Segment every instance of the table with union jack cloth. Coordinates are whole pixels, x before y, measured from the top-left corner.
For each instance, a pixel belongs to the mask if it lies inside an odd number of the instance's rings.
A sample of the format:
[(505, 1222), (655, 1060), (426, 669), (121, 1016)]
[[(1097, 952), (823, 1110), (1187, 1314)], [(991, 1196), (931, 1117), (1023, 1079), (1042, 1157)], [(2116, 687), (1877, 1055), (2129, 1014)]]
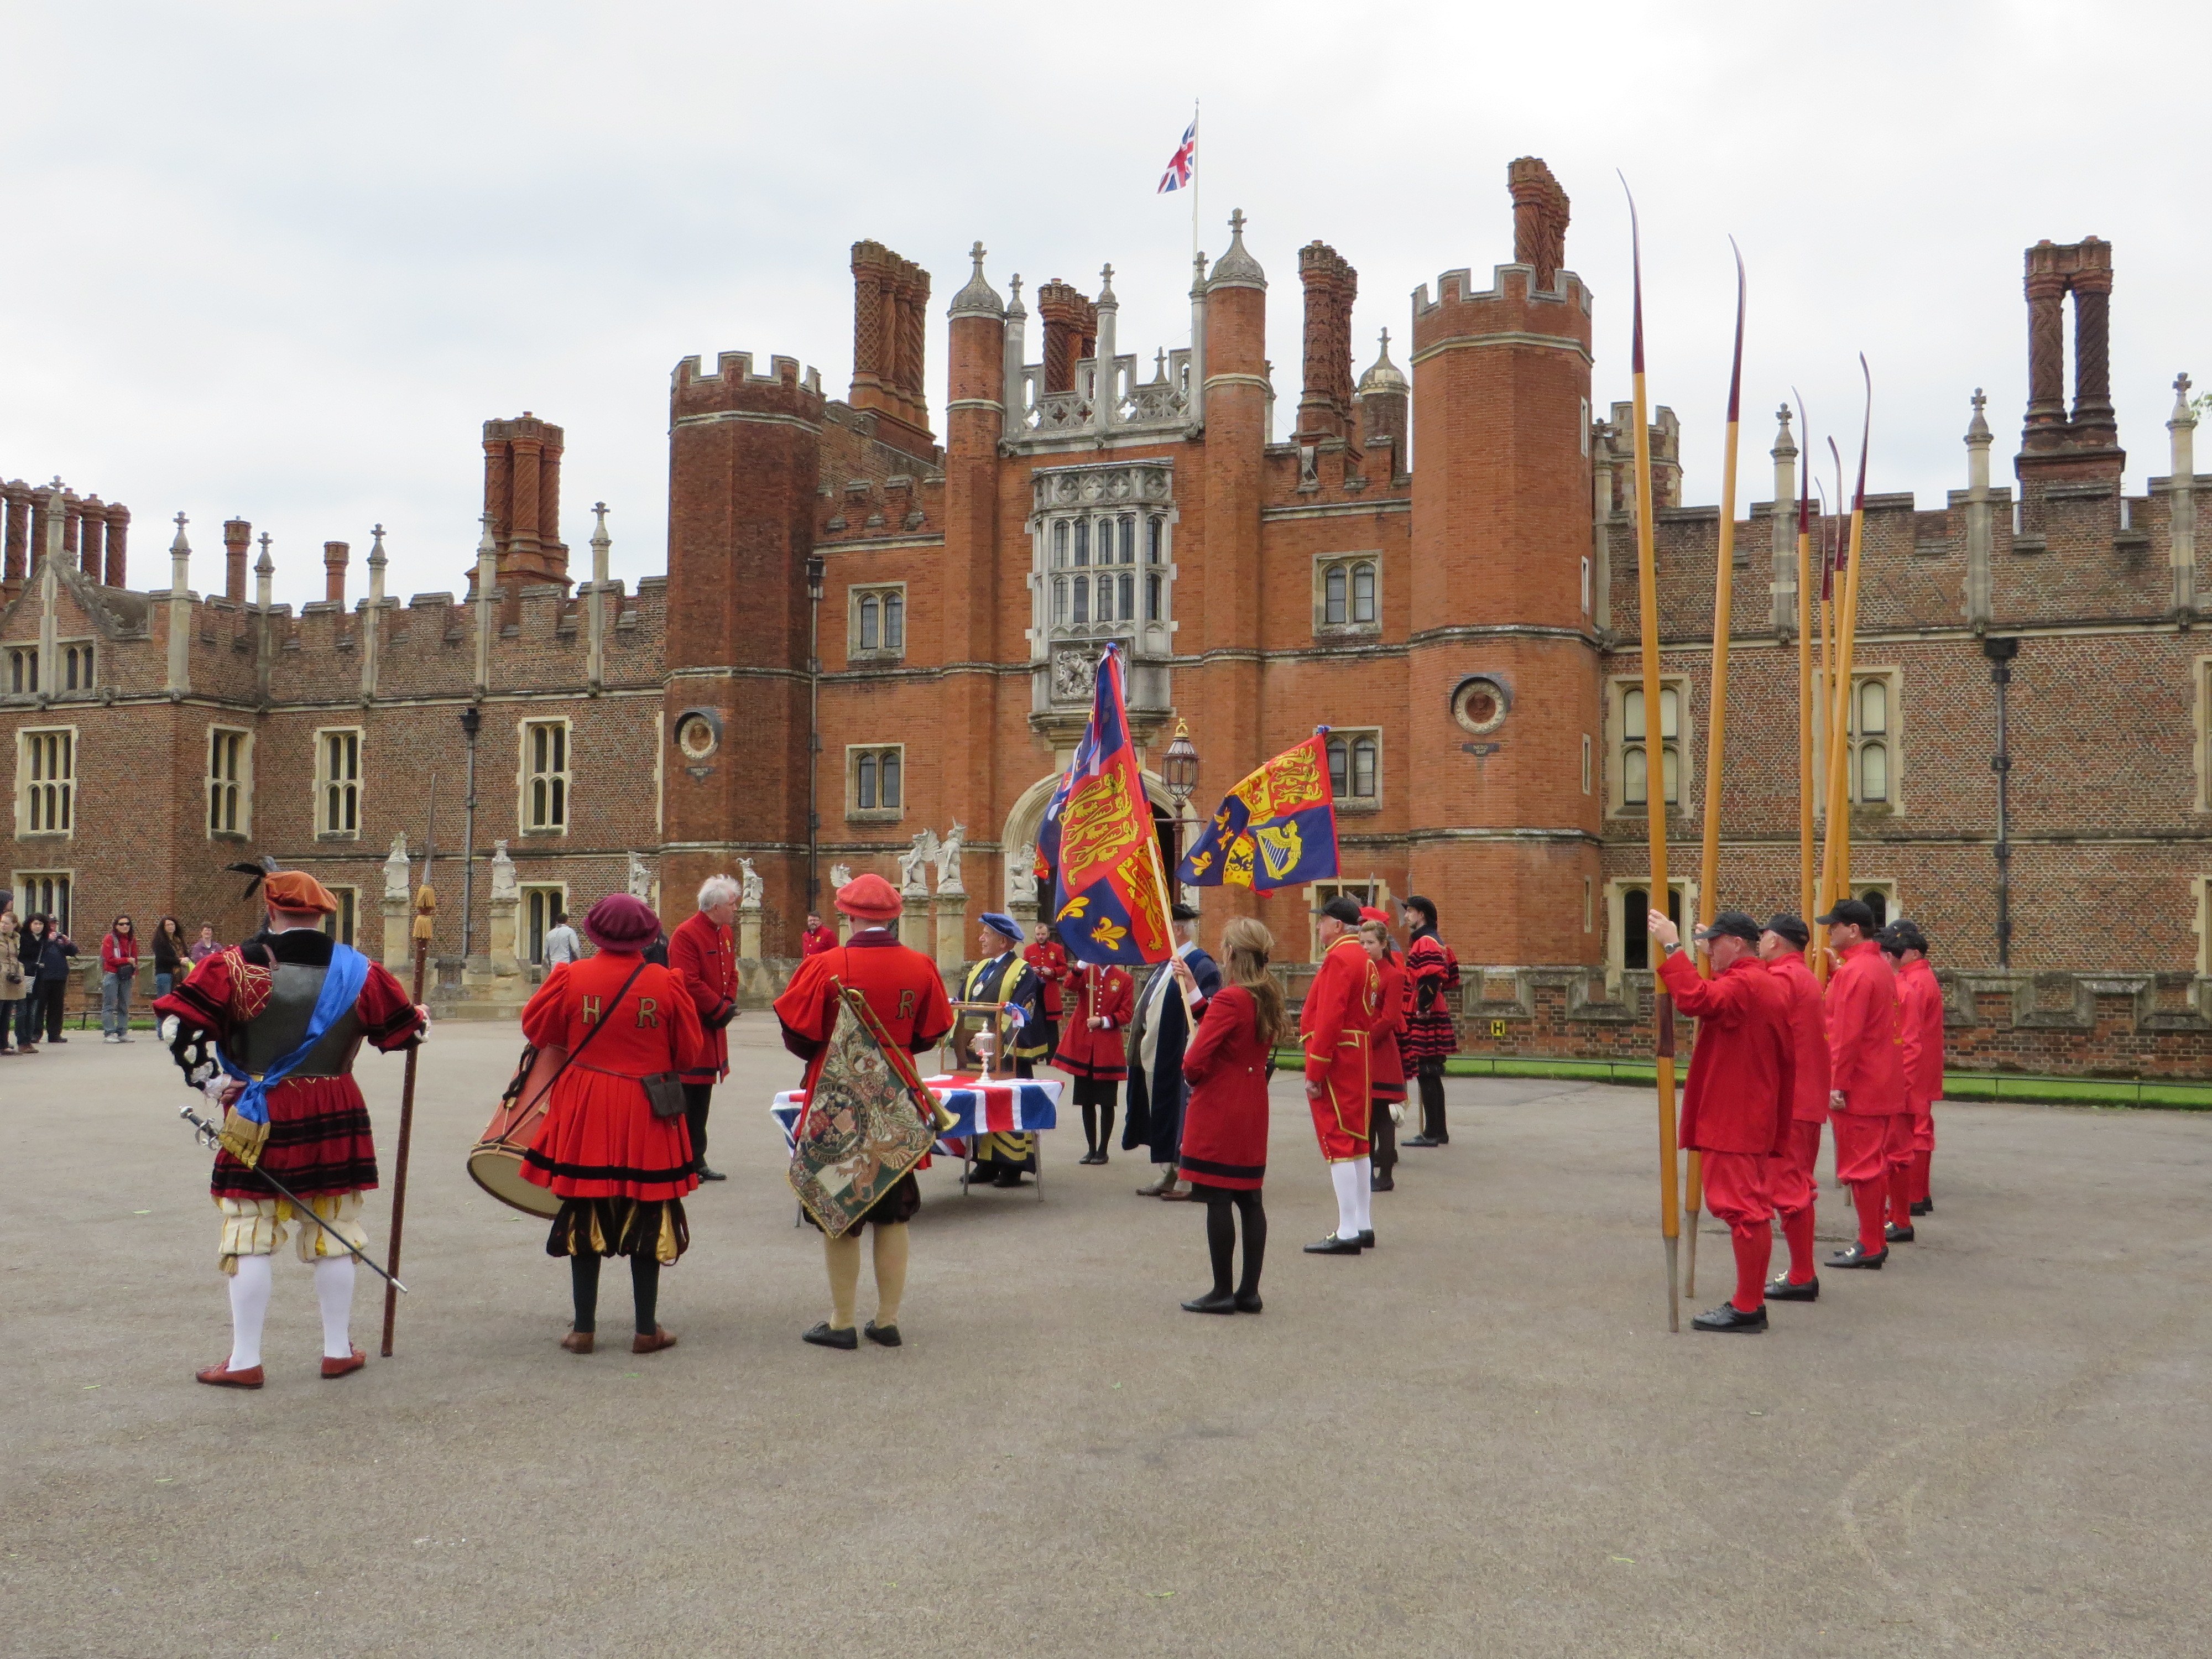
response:
[[(1056, 1128), (1058, 1107), (1063, 1085), (1057, 1079), (995, 1078), (987, 1083), (972, 1074), (929, 1076), (921, 1081), (957, 1120), (934, 1143), (935, 1152), (962, 1160), (962, 1188), (965, 1193), (971, 1171), (973, 1139), (982, 1133), (1035, 1132)], [(783, 1135), (787, 1150), (793, 1145), (797, 1123), (806, 1105), (806, 1090), (779, 1091), (769, 1109)], [(1042, 1181), (1041, 1158), (1036, 1177), (1036, 1190), (1041, 1201)]]

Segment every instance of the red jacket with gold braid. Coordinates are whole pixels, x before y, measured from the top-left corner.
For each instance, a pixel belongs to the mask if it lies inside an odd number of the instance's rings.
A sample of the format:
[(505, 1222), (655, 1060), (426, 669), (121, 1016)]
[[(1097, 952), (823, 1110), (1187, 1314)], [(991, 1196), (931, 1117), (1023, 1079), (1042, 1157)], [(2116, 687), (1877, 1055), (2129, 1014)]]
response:
[(1356, 933), (1338, 938), (1326, 952), (1302, 1007), (1299, 1024), (1307, 1083), (1324, 1085), (1341, 1112), (1357, 1108), (1357, 1121), (1365, 1121), (1371, 1086), (1371, 1034), (1378, 1011), (1381, 978)]
[[(1133, 978), (1124, 967), (1086, 964), (1071, 975), (1066, 1029), (1060, 1034), (1053, 1063), (1073, 1077), (1119, 1082), (1127, 1076), (1126, 1030), (1134, 1010)], [(1107, 1021), (1103, 1029), (1092, 1030), (1088, 1022), (1094, 1016)]]

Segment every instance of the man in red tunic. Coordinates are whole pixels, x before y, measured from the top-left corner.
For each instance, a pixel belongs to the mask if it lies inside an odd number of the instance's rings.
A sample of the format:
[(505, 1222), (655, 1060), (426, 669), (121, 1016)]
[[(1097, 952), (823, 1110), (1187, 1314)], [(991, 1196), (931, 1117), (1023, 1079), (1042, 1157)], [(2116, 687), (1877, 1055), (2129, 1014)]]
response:
[(1304, 1249), (1310, 1254), (1356, 1255), (1376, 1243), (1370, 1216), (1371, 1033), (1378, 1013), (1380, 976), (1359, 938), (1360, 907), (1355, 899), (1339, 894), (1316, 911), (1316, 938), (1324, 953), (1301, 1010), (1299, 1023), (1307, 1095), (1323, 1158), (1328, 1164), (1340, 1211), (1334, 1232)]
[(810, 911), (806, 915), (805, 930), (802, 936), (802, 958), (811, 957), (836, 947), (838, 942), (836, 933), (825, 926), (819, 913)]
[(1927, 941), (1917, 924), (1901, 919), (1885, 928), (1879, 943), (1894, 967), (1902, 1024), (1902, 1060), (1911, 1117), (1911, 1163), (1891, 1171), (1889, 1243), (1913, 1241), (1912, 1218), (1932, 1212), (1929, 1182), (1935, 1140), (1931, 1108), (1942, 1094), (1945, 1056), (1944, 1006), (1942, 990), (1926, 958)]
[(1829, 927), (1830, 947), (1838, 959), (1825, 995), (1830, 1053), (1830, 1103), (1839, 1177), (1850, 1186), (1858, 1219), (1858, 1237), (1853, 1245), (1828, 1257), (1826, 1265), (1838, 1268), (1881, 1268), (1888, 1254), (1884, 1225), (1891, 1167), (1911, 1162), (1911, 1112), (1902, 1066), (1902, 1031), (1893, 975), (1876, 941), (1871, 908), (1859, 900), (1845, 899), (1816, 921)]
[(1772, 1243), (1771, 1177), (1774, 1159), (1789, 1142), (1794, 1073), (1788, 996), (1756, 955), (1761, 930), (1750, 916), (1740, 911), (1721, 911), (1704, 933), (1714, 976), (1702, 979), (1664, 911), (1648, 912), (1648, 930), (1663, 951), (1657, 977), (1677, 1006), (1698, 1021), (1680, 1115), (1680, 1145), (1702, 1155), (1706, 1206), (1729, 1226), (1737, 1269), (1736, 1290), (1731, 1300), (1692, 1319), (1693, 1329), (1754, 1334), (1768, 1328), (1764, 1295)]
[(740, 884), (726, 873), (708, 877), (698, 891), (696, 913), (679, 925), (667, 943), (667, 966), (682, 975), (692, 998), (705, 1039), (697, 1065), (681, 1073), (691, 1151), (701, 1181), (721, 1181), (726, 1177), (706, 1164), (707, 1125), (714, 1085), (728, 1075), (726, 1027), (739, 1013), (735, 1001), (738, 982), (732, 925), (741, 896)]
[[(428, 1015), (386, 969), (321, 931), (323, 918), (338, 910), (337, 900), (310, 875), (284, 871), (261, 882), (266, 927), (243, 944), (206, 957), (181, 984), (154, 1004), (156, 1018), (177, 1020), (172, 1050), (189, 1080), (222, 1106), (225, 1121), (210, 1188), (223, 1219), (219, 1264), (229, 1279), (234, 1340), (227, 1361), (196, 1373), (202, 1383), (250, 1389), (264, 1386), (261, 1336), (272, 1286), (272, 1256), (295, 1224), (299, 1257), (312, 1265), (324, 1325), (323, 1378), (345, 1376), (366, 1363), (349, 1336), (356, 1261), (341, 1239), (360, 1249), (368, 1240), (359, 1221), (363, 1194), (379, 1184), (370, 1118), (350, 1067), (364, 1039), (385, 1052), (407, 1048), (428, 1033)], [(301, 1216), (261, 1173), (265, 1170), (312, 1208), (313, 1218)]]
[[(857, 923), (847, 944), (807, 957), (775, 1006), (787, 1049), (808, 1060), (805, 1087), (813, 1087), (834, 1025), (842, 987), (859, 988), (892, 1042), (916, 1054), (938, 1045), (956, 1023), (941, 976), (928, 957), (900, 944), (894, 930), (902, 911), (901, 896), (883, 878), (870, 872), (856, 878), (836, 894), (836, 907)], [(853, 1320), (860, 1267), (860, 1237), (862, 1225), (873, 1225), (873, 1260), (879, 1310), (866, 1328), (869, 1339), (889, 1347), (901, 1345), (896, 1322), (908, 1267), (908, 1223), (921, 1206), (919, 1186), (910, 1171), (840, 1238), (823, 1235), (833, 1305), (831, 1318), (803, 1334), (809, 1343), (848, 1351), (859, 1346)]]
[(1784, 987), (1789, 1000), (1794, 1078), (1790, 1143), (1777, 1158), (1772, 1176), (1774, 1205), (1782, 1219), (1790, 1261), (1787, 1274), (1766, 1285), (1767, 1300), (1814, 1301), (1820, 1295), (1814, 1255), (1817, 1181), (1815, 1170), (1822, 1127), (1829, 1120), (1829, 1058), (1821, 988), (1802, 955), (1810, 936), (1805, 922), (1795, 914), (1781, 913), (1771, 918), (1759, 940), (1759, 953)]
[[(1115, 1122), (1116, 1088), (1127, 1077), (1126, 1033), (1134, 1008), (1133, 978), (1126, 969), (1114, 965), (1085, 964), (1067, 973), (1066, 1020), (1053, 1061), (1073, 1079), (1073, 1097), (1081, 1110), (1088, 1151), (1079, 1163), (1088, 1165), (1106, 1164)], [(1024, 952), (1035, 969), (1036, 957)]]

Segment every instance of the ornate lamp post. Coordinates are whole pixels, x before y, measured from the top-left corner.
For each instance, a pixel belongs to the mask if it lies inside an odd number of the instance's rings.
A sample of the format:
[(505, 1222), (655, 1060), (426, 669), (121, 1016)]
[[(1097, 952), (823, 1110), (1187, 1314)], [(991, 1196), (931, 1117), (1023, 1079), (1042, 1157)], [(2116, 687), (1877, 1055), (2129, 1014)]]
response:
[[(1189, 736), (1187, 724), (1179, 718), (1175, 734), (1164, 754), (1161, 769), (1162, 779), (1176, 807), (1172, 839), (1174, 867), (1181, 863), (1183, 826), (1181, 810), (1197, 786), (1200, 758)], [(1181, 884), (1172, 866), (1170, 872), (1170, 896), (1179, 894)]]
[(473, 704), (463, 711), (459, 719), (466, 741), (464, 848), (464, 893), (462, 922), (462, 954), (465, 962), (472, 947), (474, 815), (477, 805), (476, 776), (477, 743), (483, 719), (479, 709)]

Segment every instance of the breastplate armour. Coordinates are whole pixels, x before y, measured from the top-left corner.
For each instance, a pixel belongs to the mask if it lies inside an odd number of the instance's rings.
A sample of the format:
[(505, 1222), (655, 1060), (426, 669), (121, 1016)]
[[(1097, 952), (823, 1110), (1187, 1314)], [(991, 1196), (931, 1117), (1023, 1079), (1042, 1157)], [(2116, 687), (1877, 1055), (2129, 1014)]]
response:
[[(280, 963), (275, 966), (270, 1001), (259, 1017), (232, 1032), (225, 1048), (241, 1068), (257, 1078), (297, 1047), (306, 1036), (328, 970), (323, 966)], [(287, 1078), (336, 1077), (348, 1074), (365, 1032), (355, 1008), (348, 1007)]]

